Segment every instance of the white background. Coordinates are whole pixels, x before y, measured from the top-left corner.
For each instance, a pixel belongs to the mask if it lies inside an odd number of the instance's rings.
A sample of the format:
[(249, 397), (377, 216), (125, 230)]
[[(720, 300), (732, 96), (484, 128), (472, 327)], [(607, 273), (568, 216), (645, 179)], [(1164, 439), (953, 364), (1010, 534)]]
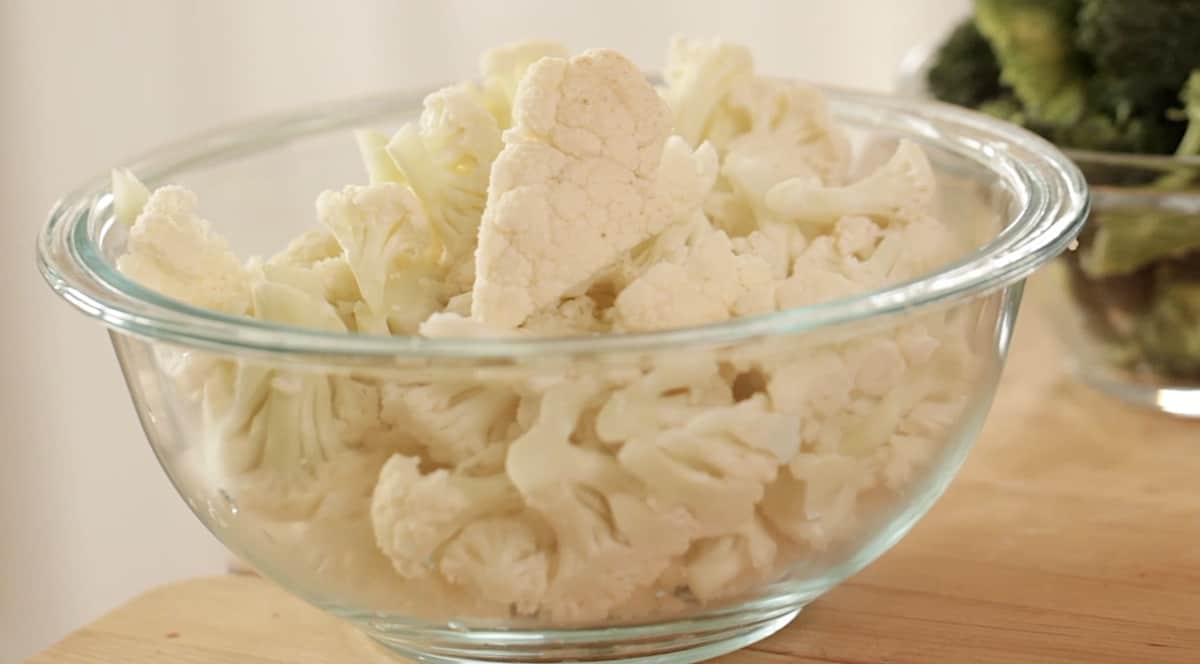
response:
[(17, 662), (138, 592), (174, 578), (221, 572), (226, 556), (171, 489), (144, 441), (103, 330), (55, 299), (33, 269), (33, 239), (54, 199), (82, 180), (121, 163), (125, 157), (190, 132), (260, 113), (325, 99), (417, 86), (472, 76), (478, 51), (505, 41), (531, 37), (558, 37), (574, 49), (600, 45), (620, 49), (648, 68), (660, 67), (669, 34), (720, 35), (752, 46), (762, 71), (866, 89), (887, 90), (900, 57), (910, 45), (940, 33), (966, 10), (967, 0), (813, 0), (762, 2), (537, 1), (357, 2), (258, 0), (0, 0), (0, 275), (4, 296), (0, 329), (0, 663)]

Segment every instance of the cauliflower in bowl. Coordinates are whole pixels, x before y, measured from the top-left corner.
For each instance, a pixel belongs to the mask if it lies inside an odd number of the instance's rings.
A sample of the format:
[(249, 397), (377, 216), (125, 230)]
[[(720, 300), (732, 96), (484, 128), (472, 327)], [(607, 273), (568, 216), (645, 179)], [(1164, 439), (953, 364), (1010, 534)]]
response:
[[(857, 543), (857, 534), (918, 483), (962, 419), (979, 371), (975, 310), (970, 305), (892, 317), (874, 328), (689, 348), (638, 358), (576, 358), (568, 365), (532, 362), (456, 370), (396, 365), (332, 370), (255, 358), (231, 359), (159, 348), (160, 365), (199, 415), (195, 468), (231, 502), (242, 527), (302, 552), (292, 563), (320, 573), (328, 593), (428, 617), (519, 618), (556, 626), (643, 619), (731, 600)], [(572, 56), (559, 44), (530, 41), (485, 54), (482, 79), (429, 94), (420, 117), (393, 134), (366, 127), (356, 134), (368, 181), (322, 192), (315, 206), (320, 225), (271, 258), (240, 259), (202, 216), (196, 195), (175, 185), (148, 191), (128, 171), (114, 174), (115, 209), (130, 238), (117, 266), (125, 275), (168, 297), (225, 314), (342, 334), (485, 339), (637, 334), (718, 323), (827, 302), (914, 280), (964, 255), (969, 247), (938, 213), (938, 184), (923, 148), (904, 140), (874, 169), (857, 160), (853, 142), (814, 87), (757, 74), (748, 50), (725, 42), (676, 39), (660, 88), (622, 54), (601, 48)]]

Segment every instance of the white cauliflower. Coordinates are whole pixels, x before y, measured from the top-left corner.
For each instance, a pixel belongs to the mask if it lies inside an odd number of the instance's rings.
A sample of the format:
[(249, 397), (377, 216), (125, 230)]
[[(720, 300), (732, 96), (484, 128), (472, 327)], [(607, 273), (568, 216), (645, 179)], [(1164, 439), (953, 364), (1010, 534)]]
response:
[(852, 530), (856, 524), (856, 507), (858, 494), (875, 484), (876, 476), (870, 461), (831, 454), (800, 454), (792, 460), (787, 470), (768, 486), (760, 506), (760, 511), (768, 523), (793, 541), (807, 544), (817, 550), (825, 549), (836, 538)]
[[(567, 367), (535, 358), (458, 370), (447, 366), (334, 370), (255, 358), (227, 359), (171, 348), (156, 348), (160, 369), (198, 403), (204, 468), (258, 535), (299, 549), (280, 569), (376, 609), (440, 620), (526, 617), (557, 627), (651, 618), (740, 595), (790, 569), (805, 555), (849, 539), (869, 507), (910, 486), (963, 420), (989, 331), (982, 302), (899, 320), (891, 328), (845, 329), (633, 357), (622, 353), (576, 356)], [(648, 331), (706, 324), (852, 296), (918, 278), (966, 248), (936, 216), (933, 170), (920, 147), (904, 141), (872, 174), (849, 183), (850, 145), (816, 88), (756, 75), (748, 50), (718, 41), (675, 40), (660, 95), (633, 64), (613, 51), (595, 50), (570, 59), (560, 44), (527, 41), (484, 54), (482, 85), (464, 83), (429, 95), (420, 119), (390, 136), (370, 129), (355, 134), (371, 184), (324, 192), (316, 205), (323, 228), (304, 234), (272, 258), (242, 264), (196, 212), (196, 196), (175, 186), (149, 193), (129, 172), (113, 172), (113, 212), (131, 238), (119, 269), (153, 289), (197, 306), (315, 330), (468, 339), (518, 339)]]
[(665, 87), (664, 96), (673, 112), (675, 131), (692, 145), (700, 145), (704, 140), (714, 137), (712, 125), (721, 111), (721, 103), (735, 86), (753, 75), (753, 59), (748, 49), (716, 39), (708, 41), (676, 37), (671, 40), (664, 72)]
[[(479, 236), (472, 317), (499, 327), (517, 327), (538, 310), (550, 307), (617, 261), (621, 255), (699, 205), (699, 201), (684, 200), (682, 182), (705, 178), (703, 161), (683, 160), (687, 173), (674, 172), (681, 160), (664, 160), (663, 147), (669, 133), (669, 113), (641, 72), (631, 62), (611, 50), (593, 50), (571, 59), (543, 58), (529, 68), (518, 89), (514, 109), (514, 127), (504, 133), (505, 148), (495, 162)], [(673, 165), (669, 171), (659, 167), (666, 162)]]
[(596, 382), (584, 379), (545, 390), (535, 423), (510, 446), (505, 468), (529, 509), (539, 515), (553, 532), (555, 559), (541, 607), (550, 620), (583, 623), (601, 620), (633, 595), (637, 589), (654, 581), (674, 558), (685, 551), (698, 525), (685, 510), (654, 506), (647, 502), (641, 483), (606, 452), (573, 444), (572, 437), (582, 412), (600, 388)]
[(453, 467), (475, 456), (490, 444), (501, 442), (509, 423), (515, 415), (518, 395), (507, 387), (468, 383), (439, 382), (425, 385), (405, 385), (385, 384), (382, 391), (382, 418), (397, 431), (417, 441), (434, 462)]
[(684, 507), (698, 524), (700, 535), (704, 537), (726, 535), (744, 526), (753, 516), (756, 504), (762, 499), (764, 486), (774, 480), (778, 467), (793, 457), (799, 448), (799, 421), (797, 417), (770, 412), (766, 397), (760, 395), (732, 406), (707, 409), (685, 425), (630, 439), (620, 449), (617, 458), (628, 472), (642, 479), (651, 494), (661, 505)]
[(835, 123), (819, 90), (791, 81), (772, 79), (755, 75), (752, 58), (745, 48), (716, 40), (703, 41), (676, 38), (672, 43), (664, 76), (668, 85), (664, 93), (674, 112), (677, 132), (694, 145), (707, 139), (720, 150), (722, 177), (703, 207), (717, 225), (735, 235), (745, 235), (767, 222), (773, 216), (764, 201), (770, 188), (786, 180), (801, 179), (832, 185), (843, 182), (850, 165), (850, 144), (843, 130)]
[(501, 129), (508, 129), (512, 124), (512, 110), (519, 83), (528, 68), (544, 57), (566, 59), (570, 55), (565, 46), (557, 42), (540, 40), (531, 40), (506, 45), (484, 52), (480, 59), (479, 68), (484, 78), (480, 97), (483, 104), (492, 115)]
[(396, 571), (404, 578), (415, 579), (434, 573), (439, 564), (438, 555), (446, 544), (474, 521), (519, 510), (522, 505), (521, 496), (506, 475), (471, 476), (459, 472), (441, 469), (425, 474), (420, 471), (421, 458), (398, 454), (388, 459), (379, 472), (377, 484), (371, 498), (371, 518), (378, 546), (391, 561)]
[(869, 216), (885, 224), (910, 224), (930, 218), (934, 212), (936, 184), (932, 169), (923, 151), (914, 143), (903, 139), (890, 160), (866, 178), (842, 187), (828, 187), (805, 177), (791, 179), (772, 186), (766, 197), (766, 207), (781, 218), (808, 223), (830, 225), (847, 216)]
[(831, 186), (841, 184), (847, 176), (851, 155), (849, 139), (833, 119), (824, 97), (818, 89), (794, 81), (757, 77), (743, 82), (732, 90), (726, 102), (732, 114), (748, 118), (746, 130), (729, 141), (723, 166), (744, 186), (746, 195), (755, 197), (756, 205), (772, 184), (793, 177), (817, 176), (820, 181)]
[(248, 273), (229, 248), (227, 241), (213, 230), (208, 222), (199, 216), (196, 194), (177, 186), (166, 186), (155, 191), (148, 199), (130, 230), (125, 253), (117, 259), (117, 268), (126, 276), (164, 295), (197, 307), (235, 315), (246, 314), (250, 305), (250, 286)]
[(115, 218), (126, 227), (131, 227), (140, 215), (151, 195), (149, 190), (131, 171), (124, 169), (114, 169), (111, 173), (111, 186), (113, 198), (112, 204)]
[(411, 190), (395, 182), (365, 186), (349, 186), (339, 192), (326, 190), (317, 200), (318, 216), (340, 244), (363, 299), (362, 306), (355, 311), (359, 331), (374, 333), (410, 333), (432, 313), (442, 307), (443, 299), (435, 245), (428, 222)]
[(639, 331), (673, 328), (723, 321), (736, 316), (745, 316), (773, 311), (775, 307), (774, 281), (771, 265), (758, 256), (735, 254), (729, 237), (722, 231), (714, 231), (699, 239), (682, 263), (662, 262), (654, 265), (622, 291), (616, 298), (614, 325), (617, 330)]
[(388, 135), (380, 131), (372, 129), (364, 129), (355, 131), (355, 137), (360, 155), (368, 175), (369, 184), (378, 184), (387, 182), (398, 183), (405, 183), (407, 179), (402, 171), (398, 167), (386, 150), (389, 140)]
[[(271, 518), (289, 520), (345, 514), (359, 508), (370, 494), (376, 471), (388, 453), (379, 416), (380, 409), (378, 388), (350, 377), (317, 371), (289, 370), (243, 361), (218, 365), (204, 389), (204, 418), (213, 468), (226, 491), (240, 507)], [(254, 285), (254, 314), (266, 321), (332, 331), (346, 331), (339, 317), (330, 305), (292, 286), (266, 281)]]
[(547, 589), (550, 571), (550, 557), (543, 542), (544, 537), (532, 519), (516, 516), (491, 516), (467, 524), (457, 536), (444, 546), (437, 568), (449, 582), (468, 588), (473, 595), (511, 605), (519, 616), (536, 614)]
[(463, 87), (450, 87), (426, 96), (419, 124), (407, 124), (399, 129), (386, 146), (386, 151), (420, 200), (434, 234), (445, 253), (440, 258), (447, 267), (460, 267), (466, 271), (458, 274), (456, 291), (470, 290), (472, 278), (470, 270), (480, 219), (486, 201), (491, 164), (502, 148), (500, 129), (493, 117)]
[(598, 437), (607, 443), (618, 444), (635, 437), (652, 435), (661, 429), (680, 426), (711, 407), (731, 404), (733, 400), (730, 388), (722, 377), (715, 357), (706, 357), (700, 352), (693, 352), (684, 357), (659, 356), (653, 368), (609, 395), (598, 412), (594, 423)]
[(687, 587), (700, 600), (707, 601), (730, 595), (745, 588), (749, 584), (762, 579), (772, 570), (779, 549), (774, 536), (768, 529), (760, 516), (754, 515), (733, 534), (699, 540), (690, 549), (683, 564)]
[(299, 236), (281, 252), (258, 266), (267, 280), (292, 286), (327, 302), (335, 308), (348, 329), (354, 329), (357, 323), (353, 312), (362, 299), (354, 274), (335, 237), (327, 229), (315, 229)]

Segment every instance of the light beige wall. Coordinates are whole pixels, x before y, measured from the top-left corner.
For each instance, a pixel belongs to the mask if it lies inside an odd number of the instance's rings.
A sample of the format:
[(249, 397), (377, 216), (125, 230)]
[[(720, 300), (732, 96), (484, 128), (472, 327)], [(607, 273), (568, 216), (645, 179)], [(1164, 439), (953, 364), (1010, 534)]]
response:
[(968, 0), (852, 0), (651, 2), (619, 0), (592, 3), (546, 0), (427, 2), (335, 2), (259, 0), (0, 0), (0, 287), (4, 295), (0, 351), (0, 662), (16, 661), (142, 589), (178, 577), (219, 571), (225, 556), (172, 491), (144, 443), (103, 332), (52, 297), (33, 270), (33, 238), (54, 198), (85, 177), (105, 171), (124, 157), (183, 134), (245, 116), (321, 99), (431, 83), (471, 75), (477, 51), (503, 41), (534, 36), (559, 37), (575, 48), (600, 45), (620, 48), (650, 68), (659, 66), (669, 34), (720, 35), (752, 45), (764, 70), (818, 81), (887, 90), (898, 59), (910, 44), (940, 31), (964, 11)]

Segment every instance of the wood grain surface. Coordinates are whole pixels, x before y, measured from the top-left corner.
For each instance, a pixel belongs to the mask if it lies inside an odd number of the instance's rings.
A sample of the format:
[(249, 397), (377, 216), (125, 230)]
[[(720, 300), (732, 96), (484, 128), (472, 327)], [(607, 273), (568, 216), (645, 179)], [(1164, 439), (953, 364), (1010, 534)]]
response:
[[(719, 660), (725, 664), (1063, 663), (1200, 663), (1200, 423), (1168, 418), (1120, 404), (1072, 381), (1062, 373), (1058, 346), (1034, 307), (1027, 306), (997, 400), (979, 444), (947, 494), (904, 541), (865, 571), (815, 602), (789, 627), (768, 640)], [(147, 592), (30, 660), (30, 664), (160, 663), (187, 664), (327, 664), (390, 662), (353, 630), (255, 577), (235, 575), (182, 582)]]

